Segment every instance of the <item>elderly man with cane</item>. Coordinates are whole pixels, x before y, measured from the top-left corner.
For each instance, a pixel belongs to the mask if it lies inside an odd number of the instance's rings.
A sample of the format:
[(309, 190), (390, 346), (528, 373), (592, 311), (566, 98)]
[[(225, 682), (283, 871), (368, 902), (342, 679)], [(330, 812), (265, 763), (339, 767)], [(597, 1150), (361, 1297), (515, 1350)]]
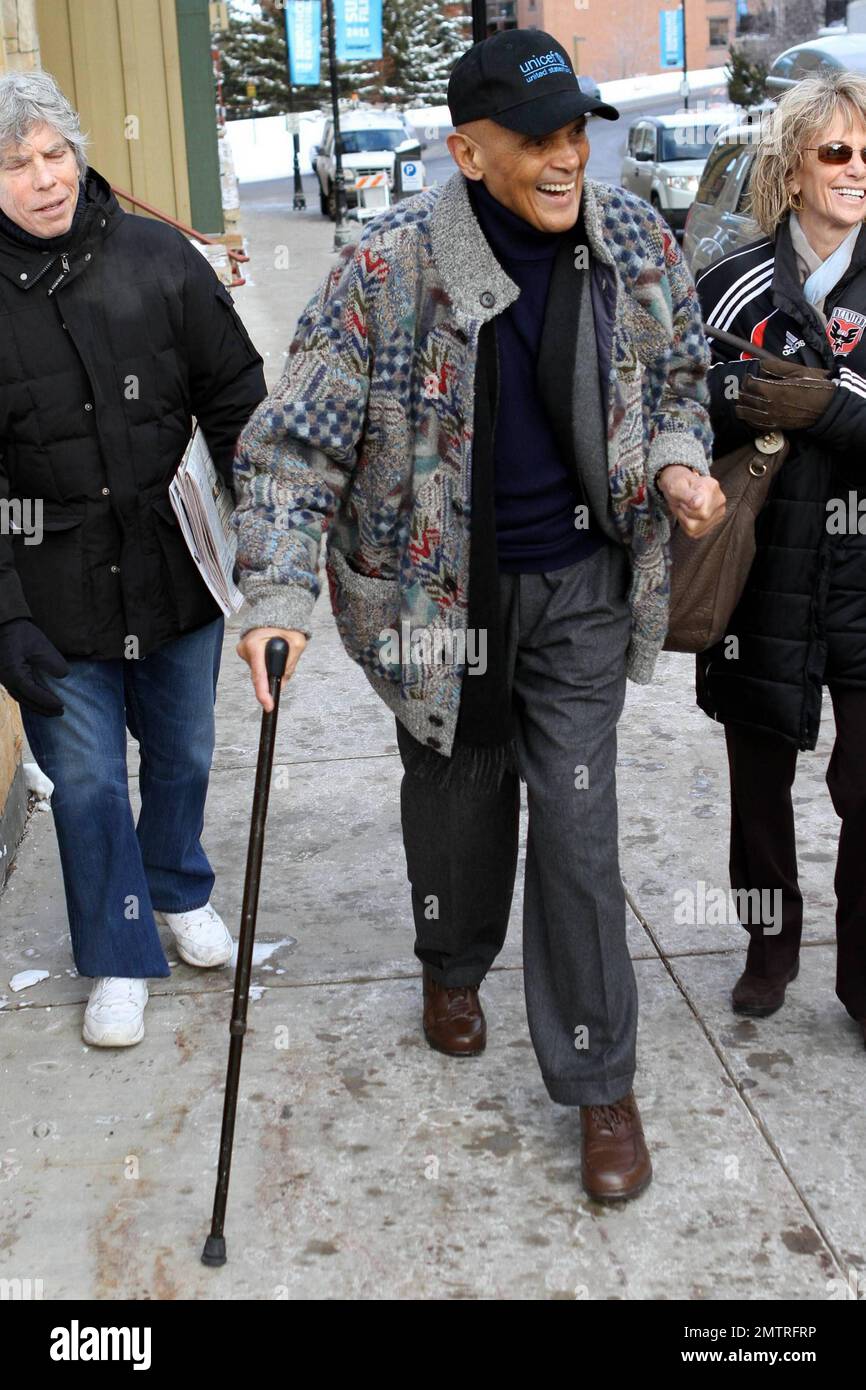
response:
[(330, 598), (344, 644), (395, 716), (403, 766), (402, 821), (424, 994), (423, 1027), (429, 1045), (452, 1057), (479, 1055), (487, 1033), (477, 989), (504, 942), (517, 863), (520, 777), (527, 783), (529, 817), (524, 912), (524, 978), (530, 1032), (547, 1091), (555, 1102), (582, 1110), (582, 1182), (598, 1200), (628, 1199), (648, 1186), (652, 1170), (633, 1093), (638, 992), (626, 944), (626, 911), (617, 850), (616, 731), (627, 680), (649, 681), (667, 625), (669, 528), (673, 517), (695, 537), (719, 521), (725, 502), (710, 473), (705, 346), (694, 288), (674, 239), (659, 216), (641, 199), (586, 178), (589, 114), (615, 120), (618, 112), (581, 92), (567, 54), (551, 36), (533, 30), (501, 32), (472, 47), (454, 66), (449, 85), (454, 176), (377, 217), (329, 274), (301, 316), (282, 379), (245, 428), (235, 462), (241, 579), (251, 609), (238, 651), (250, 664), (258, 699), (271, 708), (263, 657), (267, 639), (278, 633), (290, 644), (289, 677), (310, 635), (320, 544), (327, 528)]
[[(233, 949), (229, 932), (209, 901), (215, 877), (200, 841), (214, 738), (214, 704), (224, 620), (187, 550), (167, 492), (189, 440), (192, 414), (199, 420), (216, 465), (229, 484), (236, 436), (265, 392), (262, 362), (211, 267), (179, 232), (152, 219), (124, 214), (105, 179), (87, 165), (78, 117), (48, 74), (36, 72), (0, 77), (0, 449), (0, 493), (5, 515), (33, 518), (33, 534), (0, 525), (0, 681), (19, 703), (35, 760), (54, 784), (52, 800), (76, 968), (94, 981), (83, 1021), (86, 1043), (122, 1047), (142, 1040), (148, 978), (170, 974), (155, 922), (167, 924), (185, 962), (206, 968), (227, 963)], [(135, 824), (127, 792), (126, 730), (139, 742), (141, 811)]]

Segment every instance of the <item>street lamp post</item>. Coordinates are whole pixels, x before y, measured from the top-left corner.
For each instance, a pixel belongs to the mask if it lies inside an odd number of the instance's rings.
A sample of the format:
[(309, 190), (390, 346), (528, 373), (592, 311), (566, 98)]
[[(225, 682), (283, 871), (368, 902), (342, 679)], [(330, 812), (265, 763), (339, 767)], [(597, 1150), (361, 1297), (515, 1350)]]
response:
[[(306, 209), (306, 203), (301, 176), (299, 153), (299, 129), (296, 124), (295, 119), (291, 56), (288, 51), (288, 104), (292, 127), (293, 153), (293, 177), (294, 181), (293, 198), (293, 210), (297, 211)], [(286, 32), (287, 52), (289, 49), (289, 32), (287, 23)]]
[(346, 205), (344, 172), (343, 172), (339, 115), (339, 97), (333, 0), (326, 0), (326, 11), (327, 15), (329, 76), (331, 91), (334, 147), (335, 155), (335, 230), (334, 245), (335, 251), (347, 243), (351, 238), (349, 230), (345, 225), (343, 218)]
[(687, 60), (686, 10), (686, 0), (681, 0), (682, 25), (683, 47), (683, 77), (681, 87), (681, 94), (683, 98), (684, 109), (689, 110), (689, 90)]
[(473, 44), (482, 41), (487, 35), (487, 0), (472, 0), (472, 16)]

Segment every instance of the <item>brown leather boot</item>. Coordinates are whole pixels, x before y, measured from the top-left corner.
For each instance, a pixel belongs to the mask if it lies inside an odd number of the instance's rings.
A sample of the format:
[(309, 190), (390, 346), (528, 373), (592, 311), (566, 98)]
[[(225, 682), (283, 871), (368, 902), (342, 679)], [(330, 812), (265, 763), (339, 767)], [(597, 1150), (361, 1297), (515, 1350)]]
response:
[(768, 979), (752, 974), (746, 969), (736, 983), (732, 991), (731, 1000), (734, 1012), (755, 1017), (765, 1017), (774, 1013), (784, 1004), (787, 984), (797, 977), (799, 970), (799, 958), (788, 973), (776, 978)]
[(478, 986), (445, 987), (435, 980), (425, 965), (423, 969), (423, 1031), (428, 1044), (436, 1050), (450, 1056), (474, 1056), (483, 1052), (486, 1044), (486, 1021), (478, 996)]
[(582, 1137), (582, 1181), (587, 1194), (596, 1201), (607, 1202), (624, 1201), (637, 1195), (649, 1185), (652, 1177), (652, 1165), (645, 1142), (639, 1111), (633, 1092), (631, 1092), (616, 1103), (581, 1107)]

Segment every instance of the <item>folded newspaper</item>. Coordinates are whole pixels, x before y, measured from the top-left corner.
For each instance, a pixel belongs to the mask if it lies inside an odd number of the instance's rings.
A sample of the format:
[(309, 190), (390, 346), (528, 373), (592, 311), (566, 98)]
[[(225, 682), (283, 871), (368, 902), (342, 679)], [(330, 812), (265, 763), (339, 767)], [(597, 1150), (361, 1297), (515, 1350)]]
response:
[(229, 490), (215, 468), (201, 429), (196, 427), (183, 459), (169, 487), (169, 498), (190, 553), (212, 595), (226, 616), (238, 611), (245, 600), (233, 580), (238, 536), (232, 526), (233, 499)]

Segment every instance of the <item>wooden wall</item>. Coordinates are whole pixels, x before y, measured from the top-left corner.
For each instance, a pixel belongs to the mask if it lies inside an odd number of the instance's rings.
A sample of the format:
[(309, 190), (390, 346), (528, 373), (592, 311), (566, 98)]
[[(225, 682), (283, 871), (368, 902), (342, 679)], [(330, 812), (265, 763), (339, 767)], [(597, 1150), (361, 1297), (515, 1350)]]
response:
[(90, 135), (89, 162), (110, 181), (188, 224), (191, 217), (177, 23), (174, 0), (36, 0), (42, 66), (53, 74), (81, 117), (82, 128)]

